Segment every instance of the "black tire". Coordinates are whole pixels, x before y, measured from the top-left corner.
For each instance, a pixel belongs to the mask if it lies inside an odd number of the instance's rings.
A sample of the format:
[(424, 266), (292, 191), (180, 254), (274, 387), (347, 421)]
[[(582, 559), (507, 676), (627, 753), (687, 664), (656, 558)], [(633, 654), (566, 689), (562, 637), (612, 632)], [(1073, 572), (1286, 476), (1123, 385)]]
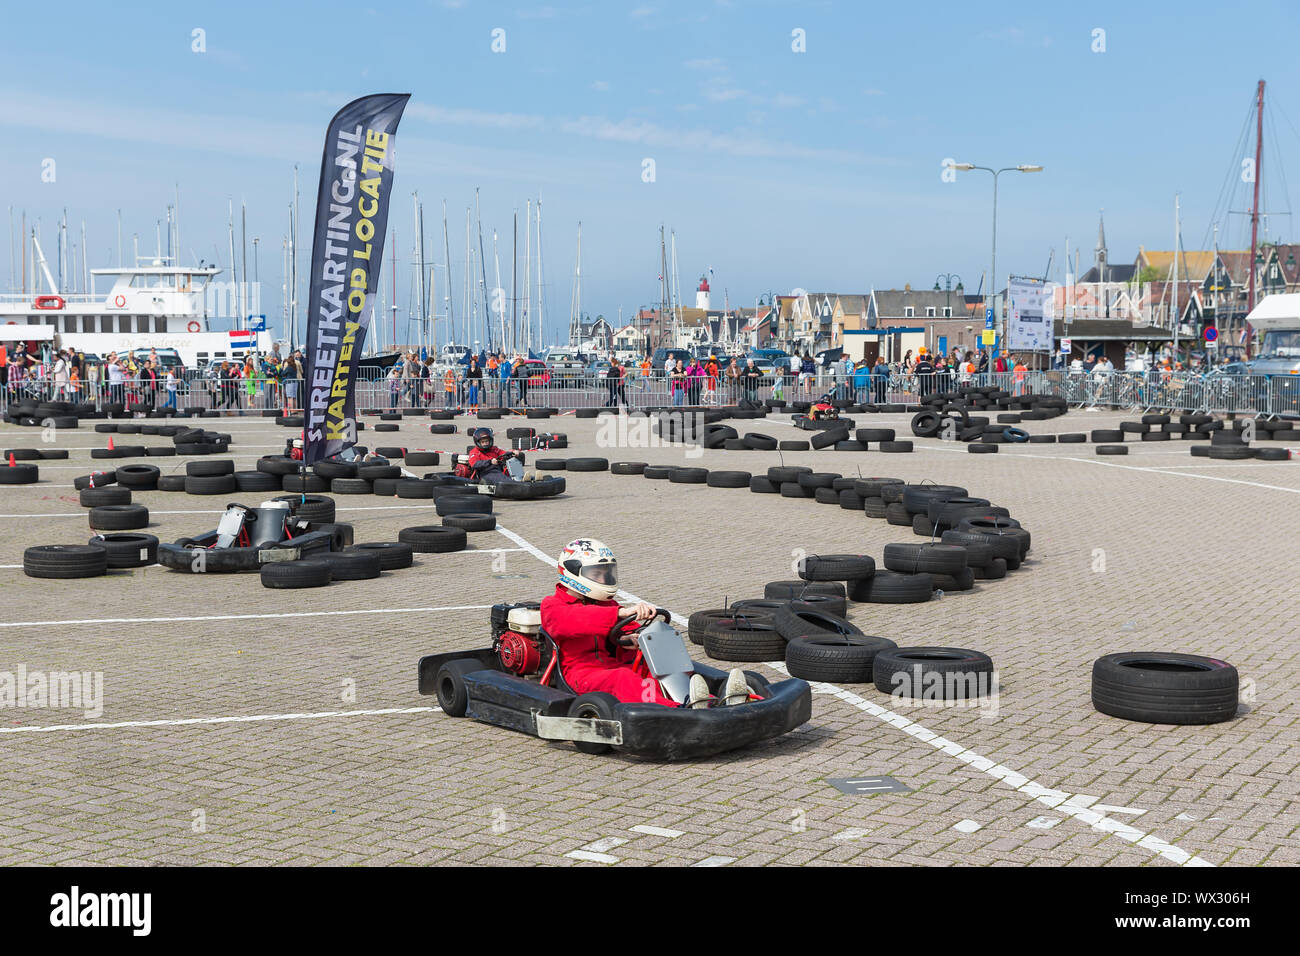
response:
[(540, 471), (552, 471), (567, 470), (567, 459), (538, 459), (534, 461), (534, 469)]
[(809, 450), (811, 446), (809, 442), (804, 440), (781, 440), (778, 446), (781, 451), (804, 451)]
[[(438, 452), (420, 451), (405, 451), (402, 456), (387, 456), (390, 457), (402, 457), (406, 465), (413, 467), (420, 466), (437, 466), (440, 462), (440, 456)], [(373, 467), (383, 467), (381, 466), (370, 466)], [(357, 475), (360, 477), (360, 470)]]
[(782, 637), (788, 640), (801, 636), (830, 634), (840, 636), (863, 636), (863, 631), (841, 616), (829, 614), (810, 603), (799, 601), (791, 601), (777, 608), (773, 616), (773, 624)]
[(706, 483), (708, 478), (708, 469), (691, 467), (677, 467), (669, 478), (669, 482), (676, 483), (702, 484)]
[(1092, 673), (1092, 703), (1099, 712), (1126, 720), (1157, 724), (1190, 725), (1216, 723), (1232, 719), (1237, 714), (1239, 678), (1236, 668), (1226, 662), (1207, 657), (1170, 652), (1126, 652), (1106, 655), (1094, 661)]
[[(160, 475), (157, 485), (157, 490), (168, 492), (184, 492), (186, 477), (182, 475)], [(276, 484), (276, 488), (278, 488), (279, 483), (277, 479)]]
[(160, 469), (155, 466), (147, 465), (126, 465), (116, 470), (117, 480), (122, 487), (138, 490), (155, 490), (160, 476)]
[(851, 601), (862, 603), (903, 604), (928, 602), (933, 597), (933, 588), (929, 574), (903, 574), (891, 571), (878, 571), (870, 578), (860, 579), (851, 583), (848, 596)]
[(1085, 443), (1087, 439), (1087, 435), (1083, 433), (1062, 433), (1057, 436), (1058, 443)]
[(936, 591), (965, 591), (973, 589), (975, 579), (973, 571), (970, 567), (963, 569), (955, 575), (951, 575), (931, 572), (932, 585)]
[(771, 466), (767, 472), (767, 478), (777, 485), (788, 482), (798, 482), (800, 474), (812, 474), (813, 469), (803, 466)]
[(717, 619), (705, 627), (703, 644), (707, 655), (717, 660), (745, 662), (775, 661), (784, 659), (785, 640), (770, 622), (739, 617)]
[(864, 513), (867, 517), (881, 519), (886, 517), (886, 506), (882, 498), (878, 497), (867, 497), (862, 499)]
[(357, 463), (325, 459), (317, 462), (312, 468), (314, 474), (326, 480), (338, 478), (357, 478)]
[(845, 510), (849, 510), (859, 512), (863, 510), (863, 503), (864, 499), (851, 489), (846, 489), (838, 492), (838, 502), (840, 507)]
[(51, 579), (68, 579), (101, 576), (105, 574), (108, 566), (108, 552), (101, 545), (50, 545), (30, 547), (24, 551), (23, 562), (24, 573), (29, 577)]
[(185, 493), (193, 495), (208, 495), (229, 494), (235, 492), (239, 486), (235, 477), (233, 473), (215, 476), (186, 476), (185, 481)]
[(831, 635), (820, 634), (795, 637), (787, 643), (785, 659), (789, 676), (806, 680), (840, 683), (867, 683), (872, 680), (874, 659), (879, 652), (895, 647), (894, 642), (879, 637)]
[(202, 477), (231, 475), (235, 472), (233, 460), (209, 459), (202, 461), (193, 461), (186, 464), (186, 477)]
[(781, 496), (789, 498), (810, 498), (814, 494), (813, 490), (807, 488), (796, 482), (783, 482), (780, 486), (780, 492)]
[(654, 480), (669, 480), (676, 466), (652, 465), (647, 465), (642, 471), (642, 476), (647, 479)]
[(262, 471), (236, 471), (235, 476), (235, 486), (242, 492), (279, 492), (279, 478)]
[(308, 560), (273, 562), (263, 564), (260, 569), (260, 577), (263, 587), (275, 589), (297, 589), (321, 587), (329, 585), (331, 578), (331, 570), (327, 564), (313, 559)]
[[(375, 454), (387, 459), (403, 459), (407, 453), (407, 449), (397, 446), (380, 446), (375, 449)], [(436, 458), (434, 461), (428, 461), (414, 462), (411, 464), (437, 464)], [(435, 453), (426, 453), (429, 454), (437, 454)]]
[(434, 499), (437, 495), (437, 491), (444, 487), (438, 481), (431, 479), (400, 478), (395, 480), (394, 488), (396, 496), (405, 499)]
[(609, 467), (608, 459), (604, 458), (572, 458), (567, 460), (567, 466), (566, 470), (572, 472), (600, 472), (607, 471)]
[(901, 502), (896, 502), (885, 505), (885, 517), (888, 523), (892, 525), (903, 526), (911, 526), (912, 522), (912, 516)]
[(647, 466), (645, 462), (613, 462), (610, 467), (611, 473), (618, 475), (641, 475)]
[(381, 557), (379, 553), (369, 550), (345, 550), (326, 552), (312, 558), (312, 562), (320, 562), (329, 567), (332, 581), (356, 580), (366, 580), (381, 577)]
[(1090, 434), (1090, 440), (1094, 443), (1116, 443), (1124, 441), (1124, 432), (1117, 429), (1095, 429)]
[(985, 696), (995, 688), (992, 677), (994, 672), (992, 660), (982, 652), (950, 647), (905, 647), (881, 651), (875, 658), (873, 679), (877, 689), (888, 694), (912, 699), (959, 700)]
[(475, 494), (451, 494), (438, 497), (435, 504), (436, 515), (443, 516), (455, 514), (493, 514), (493, 500), (491, 496)]
[(496, 515), (470, 514), (453, 514), (443, 517), (442, 526), (462, 529), (468, 532), (483, 532), (495, 530), (497, 523)]
[(282, 456), (264, 456), (257, 461), (256, 470), (269, 474), (280, 476), (294, 475), (299, 472), (301, 465), (300, 461)]
[(1000, 580), (1006, 577), (1008, 570), (1008, 561), (1001, 557), (993, 557), (983, 567), (974, 567), (970, 569), (974, 580)]
[(327, 485), (325, 480), (315, 475), (309, 474), (290, 474), (282, 476), (282, 490), (290, 492), (319, 493), (327, 491)]
[(82, 507), (91, 508), (99, 506), (116, 505), (124, 505), (132, 503), (132, 493), (130, 489), (117, 486), (105, 487), (85, 488), (79, 494), (79, 502)]
[(761, 476), (752, 476), (749, 483), (750, 491), (754, 493), (771, 494), (777, 493), (781, 489), (768, 478)]
[(92, 529), (108, 531), (121, 531), (141, 529), (147, 527), (149, 522), (149, 512), (145, 506), (137, 504), (120, 504), (92, 507), (89, 512), (89, 524)]
[(332, 494), (372, 494), (372, 483), (366, 479), (356, 478), (340, 478), (331, 479), (329, 489)]
[(141, 567), (157, 563), (158, 538), (154, 535), (128, 532), (97, 535), (88, 542), (92, 546), (102, 547), (108, 554), (107, 567), (117, 569)]
[(464, 550), (467, 543), (467, 536), (465, 530), (458, 528), (435, 526), (414, 526), (399, 530), (399, 542), (410, 545), (413, 551), (419, 553), (446, 553)]
[(770, 436), (758, 433), (748, 433), (743, 436), (742, 440), (747, 448), (755, 450), (776, 450), (778, 446), (778, 441)]
[(841, 478), (838, 473), (827, 473), (801, 472), (793, 480), (806, 490), (811, 492), (821, 488), (832, 489), (835, 480)]
[[(577, 696), (569, 706), (568, 717), (604, 720), (616, 720), (618, 700), (612, 695), (604, 692), (591, 692)], [(599, 755), (609, 752), (613, 747), (609, 744), (585, 741), (573, 741), (579, 752), (591, 755)]]
[(891, 485), (904, 485), (903, 479), (882, 477), (855, 478), (854, 489), (862, 498), (881, 497), (884, 486)]
[(453, 717), (464, 717), (468, 704), (468, 691), (464, 679), (467, 674), (484, 669), (483, 665), (475, 659), (460, 659), (447, 662), (440, 667), (435, 679), (436, 693), (440, 709), (447, 715)]
[(1290, 459), (1290, 450), (1286, 448), (1281, 448), (1273, 447), (1271, 448), (1261, 448), (1256, 450), (1255, 457), (1261, 460), (1272, 461), (1284, 461)]
[(811, 438), (810, 442), (813, 449), (821, 449), (849, 439), (850, 432), (847, 428), (835, 427), (822, 431)]
[(1000, 450), (997, 444), (972, 443), (967, 446), (968, 453), (985, 454), (997, 453)]
[(709, 487), (722, 488), (748, 488), (752, 476), (749, 472), (739, 471), (712, 471), (707, 474), (706, 482)]
[(382, 478), (397, 479), (402, 477), (402, 468), (392, 465), (375, 463), (360, 465), (357, 470), (357, 477), (371, 481)]
[(413, 549), (411, 545), (403, 542), (367, 542), (355, 544), (348, 548), (347, 552), (362, 552), (378, 554), (381, 569), (385, 571), (397, 570), (410, 567), (413, 562)]
[(1208, 458), (1219, 460), (1243, 460), (1255, 457), (1255, 449), (1243, 444), (1238, 445), (1224, 444), (1211, 444), (1209, 447)]
[(798, 571), (799, 577), (807, 581), (849, 581), (871, 576), (875, 572), (876, 566), (873, 558), (866, 555), (843, 554), (831, 555), (808, 555), (801, 561)]
[(688, 619), (688, 636), (691, 642), (698, 645), (702, 645), (704, 640), (704, 632), (707, 625), (716, 620), (734, 617), (734, 611), (730, 608), (716, 608), (693, 612)]
[(73, 482), (74, 489), (81, 491), (93, 486), (97, 488), (115, 484), (117, 480), (116, 475), (116, 470), (107, 470), (89, 475), (74, 477)]

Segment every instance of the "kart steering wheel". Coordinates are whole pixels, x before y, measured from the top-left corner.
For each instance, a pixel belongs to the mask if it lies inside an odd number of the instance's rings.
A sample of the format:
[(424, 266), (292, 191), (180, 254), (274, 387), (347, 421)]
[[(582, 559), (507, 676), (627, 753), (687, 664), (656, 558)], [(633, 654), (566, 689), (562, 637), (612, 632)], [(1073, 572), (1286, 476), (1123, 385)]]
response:
[(663, 616), (665, 623), (671, 623), (671, 614), (665, 608), (657, 608), (652, 618), (644, 622), (640, 622), (638, 626), (630, 630), (625, 630), (626, 625), (633, 619), (619, 619), (606, 635), (605, 642), (607, 647), (614, 645), (631, 646), (630, 642), (625, 639), (634, 635), (647, 627), (658, 617)]

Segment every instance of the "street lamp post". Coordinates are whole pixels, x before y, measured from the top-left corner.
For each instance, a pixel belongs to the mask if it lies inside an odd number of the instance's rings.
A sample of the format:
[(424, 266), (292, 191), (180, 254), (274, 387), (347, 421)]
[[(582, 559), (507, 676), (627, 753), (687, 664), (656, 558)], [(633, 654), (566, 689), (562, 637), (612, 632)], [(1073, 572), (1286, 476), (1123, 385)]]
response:
[[(966, 163), (953, 163), (950, 168), (959, 171), (981, 170), (990, 172), (993, 177), (993, 206), (991, 267), (989, 279), (990, 290), (994, 289), (996, 278), (997, 194), (998, 177), (1002, 172), (1015, 171), (1024, 173), (1039, 172), (1043, 170), (1043, 166), (1034, 164), (1025, 164), (997, 169)], [(1005, 339), (1005, 330), (1000, 316), (995, 316), (995, 327), (1001, 329), (1002, 334), (999, 339)], [(987, 312), (994, 295), (990, 292), (985, 294), (985, 307)], [(992, 360), (992, 349), (991, 344), (988, 348), (990, 368)]]

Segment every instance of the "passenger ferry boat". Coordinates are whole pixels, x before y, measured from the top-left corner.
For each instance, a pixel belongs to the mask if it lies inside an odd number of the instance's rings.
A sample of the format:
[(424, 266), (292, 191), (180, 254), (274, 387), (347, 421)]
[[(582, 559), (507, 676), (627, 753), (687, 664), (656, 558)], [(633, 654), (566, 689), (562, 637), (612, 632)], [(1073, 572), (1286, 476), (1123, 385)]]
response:
[[(251, 351), (268, 352), (273, 342), (270, 332), (211, 331), (209, 304), (217, 293), (233, 297), (233, 291), (211, 281), (222, 271), (216, 266), (185, 267), (168, 264), (168, 260), (155, 258), (133, 268), (93, 269), (91, 276), (112, 278), (91, 282), (92, 289), (104, 282), (112, 282), (107, 293), (60, 294), (42, 258), (40, 262), (49, 291), (42, 293), (0, 293), (0, 341), (11, 347), (18, 341), (26, 342), (29, 354), (39, 354), (43, 348), (68, 349), (101, 358), (114, 351), (121, 353), (144, 349), (175, 349), (186, 367), (195, 369), (213, 362), (241, 359)], [(234, 314), (234, 308), (223, 309), (226, 315)]]

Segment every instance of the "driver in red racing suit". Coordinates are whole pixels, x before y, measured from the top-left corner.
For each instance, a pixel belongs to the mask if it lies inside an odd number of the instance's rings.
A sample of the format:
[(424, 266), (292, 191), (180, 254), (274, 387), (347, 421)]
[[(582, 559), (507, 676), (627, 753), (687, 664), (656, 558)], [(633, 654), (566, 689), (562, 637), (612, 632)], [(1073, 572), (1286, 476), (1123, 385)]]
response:
[(494, 445), (492, 430), (481, 426), (473, 432), (474, 447), (469, 457), (466, 470), (470, 473), (463, 476), (492, 484), (510, 480), (502, 468), (508, 458), (521, 457), (517, 452), (503, 450)]
[[(624, 606), (615, 602), (617, 566), (612, 550), (595, 539), (578, 539), (565, 546), (556, 565), (561, 579), (554, 592), (540, 603), (541, 625), (559, 649), (564, 678), (576, 693), (603, 691), (626, 703), (655, 703), (667, 706), (680, 706), (661, 692), (660, 684), (638, 663), (636, 646), (606, 645), (606, 637), (620, 619), (626, 622), (624, 630), (652, 620), (657, 609), (645, 602)], [(703, 676), (695, 673), (690, 681), (690, 700), (687, 706), (704, 709), (716, 703)], [(742, 671), (735, 668), (728, 677), (723, 701), (741, 703), (748, 699), (749, 689)]]

